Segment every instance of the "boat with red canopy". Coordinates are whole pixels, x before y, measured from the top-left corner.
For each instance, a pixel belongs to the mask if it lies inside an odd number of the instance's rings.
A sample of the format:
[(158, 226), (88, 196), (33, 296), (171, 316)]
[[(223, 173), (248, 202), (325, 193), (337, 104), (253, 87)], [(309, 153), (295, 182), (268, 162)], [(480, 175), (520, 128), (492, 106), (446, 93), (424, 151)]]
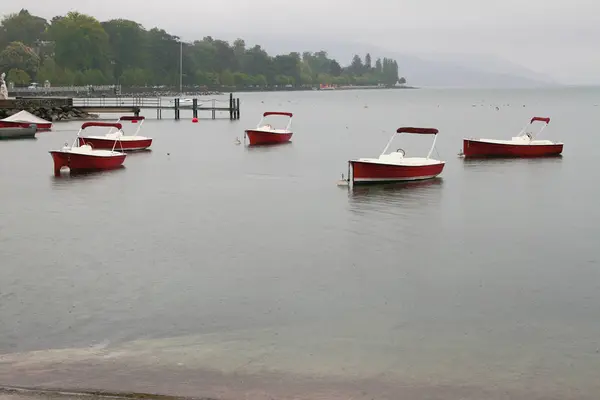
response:
[[(290, 129), (293, 115), (291, 112), (265, 112), (256, 127), (257, 128), (245, 130), (245, 134), (244, 138), (248, 137), (250, 145), (275, 144), (289, 142), (293, 134)], [(269, 124), (263, 124), (264, 119), (269, 116), (286, 116), (290, 118), (285, 129), (277, 129)]]
[(113, 149), (115, 141), (117, 142), (116, 149), (123, 151), (127, 151), (146, 150), (152, 145), (152, 138), (139, 135), (139, 132), (146, 118), (142, 116), (123, 116), (119, 118), (118, 122), (129, 121), (134, 124), (137, 124), (137, 129), (133, 135), (125, 135), (121, 128), (115, 130), (114, 127), (109, 130), (109, 132), (102, 136), (91, 136), (79, 137), (79, 145), (89, 144), (96, 149)]
[[(349, 161), (348, 181), (355, 183), (368, 183), (412, 181), (430, 179), (438, 176), (443, 170), (445, 163), (446, 162), (430, 158), (435, 146), (438, 130), (434, 128), (401, 127), (395, 132), (378, 158), (361, 158)], [(433, 135), (434, 139), (431, 147), (426, 157), (405, 157), (405, 151), (400, 148), (393, 152), (386, 154), (394, 139), (398, 135), (404, 133), (426, 135)]]
[[(536, 138), (549, 124), (551, 118), (545, 117), (533, 117), (525, 126), (518, 135), (508, 140), (469, 138), (463, 139), (463, 150), (460, 155), (467, 157), (477, 157), (481, 158), (490, 157), (533, 157), (558, 156), (563, 152), (563, 142), (555, 142), (548, 140), (536, 140)], [(542, 122), (541, 128), (535, 134), (530, 130), (535, 122)]]
[(54, 170), (55, 174), (59, 174), (62, 167), (68, 167), (71, 172), (114, 169), (122, 166), (126, 156), (124, 152), (115, 151), (116, 139), (113, 143), (113, 147), (109, 150), (103, 149), (95, 149), (89, 144), (79, 145), (79, 139), (81, 132), (90, 127), (111, 127), (119, 130), (123, 129), (121, 123), (109, 122), (86, 122), (81, 126), (76, 139), (70, 147), (67, 143), (61, 150), (55, 150), (49, 151), (54, 161)]

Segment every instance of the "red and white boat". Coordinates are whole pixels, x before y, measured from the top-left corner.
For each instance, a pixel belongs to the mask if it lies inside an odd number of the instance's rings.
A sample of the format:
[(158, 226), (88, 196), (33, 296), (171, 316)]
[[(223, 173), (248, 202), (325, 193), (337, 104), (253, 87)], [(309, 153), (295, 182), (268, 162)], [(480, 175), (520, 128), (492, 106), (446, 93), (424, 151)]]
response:
[[(115, 148), (121, 151), (127, 151), (146, 150), (152, 145), (152, 138), (138, 135), (142, 125), (146, 118), (142, 116), (122, 116), (117, 122), (131, 121), (131, 123), (138, 124), (136, 132), (132, 135), (125, 135), (120, 127), (116, 131), (112, 127), (108, 133), (102, 136), (91, 136), (79, 137), (79, 145), (89, 144), (91, 145), (96, 149), (111, 149)], [(118, 143), (114, 148), (115, 141)]]
[(81, 132), (90, 127), (111, 127), (119, 130), (123, 129), (121, 123), (105, 122), (85, 122), (82, 126), (77, 135), (76, 139), (71, 146), (65, 145), (62, 149), (50, 151), (52, 157), (54, 162), (54, 170), (55, 174), (59, 174), (62, 167), (68, 167), (71, 172), (75, 172), (97, 170), (104, 170), (113, 169), (121, 167), (126, 157), (125, 153), (113, 150), (118, 142), (114, 139), (112, 149), (108, 150), (104, 149), (94, 149), (92, 145), (88, 144), (79, 145), (79, 140)]
[[(430, 158), (435, 146), (438, 130), (433, 128), (402, 127), (396, 131), (378, 158), (361, 158), (349, 161), (348, 180), (354, 183), (398, 182), (405, 181), (413, 181), (429, 179), (437, 177), (443, 170), (445, 162)], [(405, 151), (400, 148), (393, 152), (385, 154), (396, 136), (403, 133), (434, 135), (434, 139), (431, 147), (426, 157), (405, 157)]]
[[(517, 136), (513, 137), (509, 140), (484, 139), (466, 138), (463, 141), (463, 150), (460, 155), (466, 157), (533, 157), (556, 156), (560, 155), (563, 150), (563, 143), (546, 140), (538, 140), (534, 139), (549, 125), (550, 118), (544, 117), (533, 117)], [(527, 130), (536, 122), (544, 123), (536, 134)]]
[(0, 121), (0, 128), (29, 128), (33, 124), (37, 126), (37, 131), (47, 131), (51, 130), (52, 126), (52, 122), (45, 120), (34, 115), (24, 110), (23, 110), (1, 120)]
[[(245, 138), (248, 137), (250, 145), (275, 144), (289, 142), (293, 134), (291, 130), (290, 131), (293, 114), (289, 112), (265, 112), (262, 117), (257, 126), (257, 128), (245, 130)], [(261, 125), (267, 116), (273, 116), (273, 115), (290, 117), (287, 126), (283, 129), (279, 129), (273, 128), (273, 126), (269, 124)]]

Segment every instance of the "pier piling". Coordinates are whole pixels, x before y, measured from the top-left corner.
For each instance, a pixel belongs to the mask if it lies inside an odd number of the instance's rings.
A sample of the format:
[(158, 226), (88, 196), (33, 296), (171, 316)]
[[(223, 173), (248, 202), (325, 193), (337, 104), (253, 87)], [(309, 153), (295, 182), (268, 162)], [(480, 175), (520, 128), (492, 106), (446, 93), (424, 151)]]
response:
[[(217, 112), (229, 113), (229, 120), (238, 120), (240, 117), (240, 98), (234, 98), (231, 92), (228, 99), (211, 99), (211, 101), (196, 98), (192, 98), (192, 105), (181, 104), (181, 99), (167, 100), (163, 101), (161, 97), (152, 98), (144, 97), (131, 97), (121, 96), (114, 98), (69, 98), (68, 101), (73, 103), (72, 106), (84, 111), (91, 113), (132, 113), (138, 116), (146, 109), (151, 109), (156, 110), (157, 119), (162, 119), (162, 110), (174, 110), (174, 120), (181, 120), (181, 110), (191, 110), (194, 118), (198, 118), (202, 111), (210, 111), (212, 119), (217, 119)], [(36, 98), (36, 101), (43, 101), (43, 98)], [(5, 102), (11, 101), (16, 102), (16, 100), (6, 100)]]

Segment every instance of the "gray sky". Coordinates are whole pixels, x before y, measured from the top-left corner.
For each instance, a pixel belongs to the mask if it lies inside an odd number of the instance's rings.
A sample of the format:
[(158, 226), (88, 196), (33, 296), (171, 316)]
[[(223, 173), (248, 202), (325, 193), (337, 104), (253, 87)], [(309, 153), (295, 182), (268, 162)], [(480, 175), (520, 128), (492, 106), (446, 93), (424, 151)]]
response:
[[(402, 53), (462, 53), (491, 54), (522, 65), (532, 70), (546, 74), (566, 83), (600, 83), (600, 0), (370, 0), (363, 2), (343, 0), (306, 0), (295, 2), (280, 0), (177, 0), (166, 2), (152, 2), (148, 0), (52, 0), (21, 0), (1, 8), (3, 13), (15, 12), (25, 7), (32, 13), (48, 18), (74, 10), (91, 14), (102, 20), (119, 17), (136, 20), (148, 28), (159, 26), (188, 40), (210, 35), (227, 39), (238, 37), (268, 37), (272, 42), (277, 37), (294, 39), (310, 38), (310, 43), (345, 42), (361, 42)], [(295, 49), (299, 51), (320, 49)]]

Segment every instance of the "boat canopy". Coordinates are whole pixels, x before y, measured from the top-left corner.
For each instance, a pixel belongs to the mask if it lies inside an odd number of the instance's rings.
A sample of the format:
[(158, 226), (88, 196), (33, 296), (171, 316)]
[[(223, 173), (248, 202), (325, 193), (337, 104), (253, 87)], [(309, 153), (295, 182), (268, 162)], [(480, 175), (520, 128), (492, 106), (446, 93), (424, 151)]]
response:
[(545, 122), (547, 124), (549, 124), (550, 120), (550, 118), (548, 117), (533, 117), (530, 122), (530, 124), (531, 124), (536, 121)]
[(112, 127), (116, 128), (120, 130), (122, 129), (122, 124), (117, 122), (118, 123), (112, 122), (99, 122), (93, 121), (95, 122), (86, 122), (82, 125), (81, 130), (85, 129), (89, 127)]
[(290, 112), (264, 112), (263, 117), (265, 117), (271, 115), (276, 115), (287, 116), (291, 118), (292, 118), (293, 114)]
[(146, 118), (143, 116), (122, 116), (118, 119), (121, 121), (136, 121), (143, 120)]
[(435, 135), (439, 132), (438, 129), (434, 128), (427, 128), (407, 127), (400, 127), (402, 128), (398, 128), (396, 132), (399, 133), (421, 134), (431, 134)]
[(40, 125), (41, 124), (51, 124), (51, 122), (38, 117), (24, 110), (16, 113), (8, 117), (1, 120), (1, 121), (19, 123), (31, 123)]

